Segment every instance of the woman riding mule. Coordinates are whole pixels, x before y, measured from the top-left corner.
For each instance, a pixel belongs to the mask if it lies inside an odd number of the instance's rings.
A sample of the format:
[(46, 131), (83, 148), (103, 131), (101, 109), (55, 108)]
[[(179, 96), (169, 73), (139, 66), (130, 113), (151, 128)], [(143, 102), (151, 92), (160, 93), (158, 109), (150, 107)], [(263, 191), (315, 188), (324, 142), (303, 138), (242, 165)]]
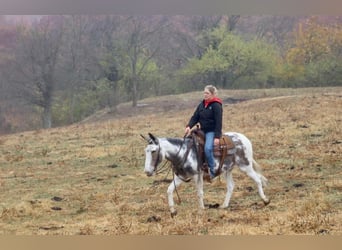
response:
[(185, 130), (186, 136), (190, 132), (192, 127), (199, 123), (202, 131), (205, 133), (205, 142), (204, 149), (205, 155), (209, 169), (210, 178), (212, 179), (216, 176), (214, 156), (213, 152), (214, 146), (218, 146), (220, 139), (222, 135), (222, 100), (217, 97), (217, 90), (215, 86), (211, 85), (207, 85), (204, 89), (204, 98), (197, 107), (190, 120)]
[[(173, 195), (174, 190), (183, 182), (190, 180), (194, 181), (196, 185), (200, 208), (204, 209), (203, 194), (203, 171), (198, 160), (198, 153), (192, 137), (178, 138), (159, 138), (149, 133), (149, 138), (144, 137), (148, 143), (145, 149), (145, 166), (144, 170), (148, 177), (156, 174), (158, 165), (165, 159), (171, 162), (174, 175), (174, 180), (169, 186), (167, 190), (169, 208), (172, 216), (177, 214), (174, 204)], [(258, 165), (253, 158), (252, 144), (244, 135), (234, 132), (225, 133), (233, 142), (235, 146), (235, 151), (226, 156), (223, 162), (221, 175), (222, 173), (226, 180), (227, 190), (224, 201), (221, 206), (222, 209), (228, 207), (234, 186), (234, 182), (232, 176), (232, 170), (235, 165), (239, 167), (240, 170), (244, 172), (256, 182), (258, 188), (258, 192), (265, 205), (269, 204), (269, 199), (264, 195), (263, 187), (266, 183), (267, 179), (255, 169)], [(216, 167), (219, 159), (214, 157)]]

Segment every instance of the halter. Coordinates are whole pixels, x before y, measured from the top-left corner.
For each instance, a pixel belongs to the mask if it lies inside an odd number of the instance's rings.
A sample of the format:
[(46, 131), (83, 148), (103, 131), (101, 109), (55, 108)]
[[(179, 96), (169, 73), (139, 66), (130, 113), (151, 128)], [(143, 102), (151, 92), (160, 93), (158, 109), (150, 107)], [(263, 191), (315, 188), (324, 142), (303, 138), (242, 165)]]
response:
[[(155, 172), (157, 171), (157, 167), (159, 163), (160, 159), (160, 154), (161, 148), (159, 142), (158, 145), (157, 157), (154, 163), (153, 167), (154, 167), (153, 171)], [(152, 153), (152, 161), (154, 161), (154, 158)]]

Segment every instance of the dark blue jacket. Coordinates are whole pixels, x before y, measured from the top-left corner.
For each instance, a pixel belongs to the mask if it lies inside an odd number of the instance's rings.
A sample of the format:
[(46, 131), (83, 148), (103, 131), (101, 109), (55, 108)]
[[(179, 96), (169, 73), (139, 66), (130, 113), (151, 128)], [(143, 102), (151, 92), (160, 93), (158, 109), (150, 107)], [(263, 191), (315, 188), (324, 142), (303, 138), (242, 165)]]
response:
[(218, 101), (210, 102), (206, 108), (203, 100), (198, 106), (195, 111), (188, 124), (189, 127), (191, 128), (198, 123), (200, 123), (201, 128), (205, 133), (210, 132), (214, 132), (215, 134), (215, 138), (220, 138), (222, 135), (222, 105), (223, 104)]

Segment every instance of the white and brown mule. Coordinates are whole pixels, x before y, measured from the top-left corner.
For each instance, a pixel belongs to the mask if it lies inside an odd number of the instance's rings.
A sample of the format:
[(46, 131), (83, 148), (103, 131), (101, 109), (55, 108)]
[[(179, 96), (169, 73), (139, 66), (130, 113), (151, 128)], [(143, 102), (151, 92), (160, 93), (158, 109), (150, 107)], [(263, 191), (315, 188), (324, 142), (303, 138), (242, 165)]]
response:
[[(157, 171), (158, 165), (165, 159), (171, 162), (174, 175), (174, 180), (169, 186), (167, 190), (168, 202), (172, 217), (178, 213), (174, 206), (173, 192), (182, 182), (186, 182), (193, 179), (196, 185), (200, 208), (204, 209), (203, 194), (203, 176), (204, 172), (198, 147), (198, 143), (195, 141), (193, 136), (181, 138), (159, 138), (149, 133), (147, 138), (143, 136), (148, 143), (145, 149), (145, 166), (144, 170), (147, 176), (153, 176)], [(262, 187), (266, 185), (267, 179), (258, 171), (259, 167), (257, 163), (253, 158), (252, 144), (248, 138), (242, 134), (234, 132), (229, 132), (224, 134), (230, 138), (234, 145), (234, 149), (225, 155), (222, 161), (220, 155), (215, 154), (216, 172), (223, 175), (226, 178), (227, 190), (224, 201), (219, 208), (227, 208), (234, 188), (234, 182), (232, 176), (232, 169), (236, 166), (254, 180), (257, 185), (259, 195), (266, 206), (270, 201), (265, 195)]]

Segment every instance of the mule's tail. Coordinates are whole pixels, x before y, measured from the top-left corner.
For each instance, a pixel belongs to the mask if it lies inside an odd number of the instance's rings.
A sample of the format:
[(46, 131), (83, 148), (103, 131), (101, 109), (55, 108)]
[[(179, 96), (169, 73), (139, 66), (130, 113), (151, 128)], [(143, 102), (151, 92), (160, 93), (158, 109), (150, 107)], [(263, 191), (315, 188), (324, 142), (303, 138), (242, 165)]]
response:
[(262, 170), (260, 165), (253, 159), (253, 167), (258, 174), (260, 175), (262, 183), (263, 186), (267, 186), (267, 182), (268, 182), (267, 178), (262, 175)]

